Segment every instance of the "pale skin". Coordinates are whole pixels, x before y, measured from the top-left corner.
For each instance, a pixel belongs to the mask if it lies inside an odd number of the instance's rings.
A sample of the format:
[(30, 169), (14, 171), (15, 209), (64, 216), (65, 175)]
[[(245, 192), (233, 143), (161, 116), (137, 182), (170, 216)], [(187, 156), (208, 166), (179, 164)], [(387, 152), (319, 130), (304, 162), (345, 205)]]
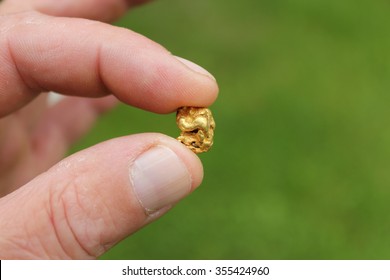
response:
[[(168, 147), (181, 160), (191, 179), (187, 195), (200, 185), (203, 175), (202, 164), (195, 155), (175, 139), (159, 134), (141, 134), (113, 139), (77, 153), (61, 161), (69, 146), (86, 133), (99, 115), (111, 109), (120, 102), (156, 113), (170, 113), (182, 106), (209, 107), (217, 97), (218, 86), (210, 75), (191, 64), (176, 58), (160, 45), (132, 31), (102, 23), (114, 21), (128, 9), (148, 1), (136, 0), (5, 0), (0, 3), (0, 204), (0, 259), (79, 259), (96, 258), (120, 241), (167, 212), (177, 201), (170, 203), (155, 211), (146, 211), (136, 196), (129, 175), (129, 167), (141, 153), (155, 146)], [(54, 106), (48, 106), (46, 100), (48, 90), (64, 94), (64, 99)], [(137, 120), (122, 120), (129, 123)], [(148, 165), (145, 159), (141, 166)]]

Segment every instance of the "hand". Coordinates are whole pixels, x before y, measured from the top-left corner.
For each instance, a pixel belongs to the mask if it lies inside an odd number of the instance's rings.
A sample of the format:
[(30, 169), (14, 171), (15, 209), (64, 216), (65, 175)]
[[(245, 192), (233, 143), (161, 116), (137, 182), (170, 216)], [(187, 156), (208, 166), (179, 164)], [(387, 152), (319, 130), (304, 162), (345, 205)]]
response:
[[(127, 8), (145, 1), (105, 0), (6, 0), (0, 3), (0, 138), (0, 201), (0, 259), (31, 259), (96, 258), (122, 239), (164, 214), (177, 202), (196, 188), (201, 182), (203, 173), (200, 161), (194, 154), (176, 140), (160, 134), (143, 134), (113, 139), (89, 148), (60, 161), (69, 145), (85, 133), (99, 115), (113, 107), (119, 100), (130, 105), (158, 113), (174, 112), (180, 106), (208, 106), (215, 100), (218, 90), (216, 82), (208, 72), (191, 62), (175, 57), (159, 45), (136, 33), (93, 20), (110, 21), (122, 14)], [(54, 106), (46, 106), (47, 91), (61, 92), (65, 98)]]

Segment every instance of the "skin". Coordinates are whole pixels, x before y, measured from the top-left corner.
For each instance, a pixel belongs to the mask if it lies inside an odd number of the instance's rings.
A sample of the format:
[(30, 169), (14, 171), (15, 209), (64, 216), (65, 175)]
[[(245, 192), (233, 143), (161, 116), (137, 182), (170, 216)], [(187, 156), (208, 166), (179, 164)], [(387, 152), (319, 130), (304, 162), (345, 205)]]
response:
[[(109, 140), (75, 154), (59, 162), (70, 145), (86, 133), (98, 116), (112, 108), (119, 102), (157, 113), (169, 113), (182, 106), (209, 107), (217, 97), (218, 87), (215, 80), (188, 67), (174, 57), (163, 47), (139, 34), (104, 23), (115, 20), (128, 9), (148, 1), (136, 0), (65, 0), (4, 0), (0, 4), (0, 121), (0, 259), (70, 259), (96, 258), (118, 242), (164, 214), (172, 205), (151, 214), (146, 213), (136, 198), (129, 179), (129, 162), (133, 161), (144, 151), (155, 145), (162, 144), (174, 151), (188, 169), (192, 179), (192, 191), (201, 183), (203, 172), (199, 159), (176, 140), (160, 134), (140, 134)], [(60, 92), (66, 97), (54, 106), (48, 106), (46, 100), (48, 90)]]

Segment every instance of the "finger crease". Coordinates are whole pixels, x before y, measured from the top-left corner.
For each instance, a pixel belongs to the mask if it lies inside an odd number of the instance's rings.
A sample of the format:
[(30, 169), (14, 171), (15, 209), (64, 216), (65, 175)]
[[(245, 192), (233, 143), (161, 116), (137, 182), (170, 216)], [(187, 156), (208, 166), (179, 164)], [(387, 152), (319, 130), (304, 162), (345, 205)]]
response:
[[(61, 198), (61, 203), (63, 208), (65, 221), (70, 231), (77, 243), (86, 255), (90, 258), (95, 259), (96, 257), (97, 256), (93, 256), (82, 243), (79, 239), (72, 226), (70, 222), (70, 217), (69, 219), (67, 208), (65, 207), (65, 203), (64, 203)], [(77, 199), (78, 201), (78, 197), (77, 195)]]
[[(55, 220), (54, 213), (54, 207), (58, 207), (58, 203), (54, 199), (55, 196), (53, 194), (52, 188), (50, 188), (49, 193), (49, 218), (51, 222), (52, 226), (53, 224), (54, 233), (63, 252), (70, 257), (71, 257), (69, 253), (63, 245), (61, 241), (60, 235)], [(62, 200), (61, 202), (63, 209), (64, 207)]]
[[(22, 74), (18, 66), (12, 50), (11, 44), (9, 38), (7, 38), (6, 41), (6, 46), (8, 54), (17, 75), (25, 88), (29, 93), (33, 93), (33, 96), (37, 95), (40, 91), (40, 90), (35, 87), (31, 86), (26, 80)], [(38, 87), (40, 88), (39, 84)]]
[(102, 66), (101, 64), (102, 58), (102, 53), (103, 43), (100, 43), (98, 46), (96, 54), (96, 63), (95, 70), (96, 68), (97, 78), (99, 83), (104, 92), (106, 92), (111, 93), (110, 89), (109, 89), (104, 80), (103, 77), (101, 70)]

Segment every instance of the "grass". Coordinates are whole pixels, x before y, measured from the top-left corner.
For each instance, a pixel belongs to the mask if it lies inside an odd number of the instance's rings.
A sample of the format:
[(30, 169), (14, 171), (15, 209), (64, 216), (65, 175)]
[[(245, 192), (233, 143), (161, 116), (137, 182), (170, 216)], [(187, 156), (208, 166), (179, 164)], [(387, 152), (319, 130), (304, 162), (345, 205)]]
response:
[[(220, 97), (212, 107), (217, 123), (215, 145), (210, 152), (201, 156), (205, 170), (205, 179), (200, 189), (179, 204), (163, 218), (125, 240), (104, 256), (103, 259), (390, 259), (390, 35), (389, 1), (383, 0), (364, 1), (360, 0), (280, 0), (206, 1), (160, 0), (133, 11), (118, 23), (145, 35), (163, 45), (173, 53), (199, 63), (216, 76), (220, 86)], [(156, 115), (123, 105), (102, 119), (93, 130), (74, 150), (81, 149), (103, 140), (123, 135), (151, 131), (161, 132), (175, 137), (178, 133), (173, 115)]]

